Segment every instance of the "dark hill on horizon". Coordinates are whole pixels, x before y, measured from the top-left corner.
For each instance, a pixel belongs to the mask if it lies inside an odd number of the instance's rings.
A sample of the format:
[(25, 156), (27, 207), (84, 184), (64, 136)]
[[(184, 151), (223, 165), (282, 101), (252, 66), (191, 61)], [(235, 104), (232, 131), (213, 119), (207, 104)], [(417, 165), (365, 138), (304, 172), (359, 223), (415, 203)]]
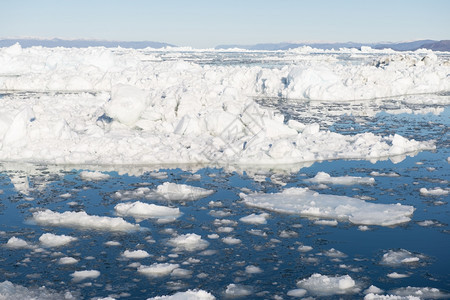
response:
[(117, 41), (95, 40), (91, 40), (77, 39), (73, 40), (57, 39), (35, 39), (19, 38), (17, 39), (0, 39), (0, 47), (8, 47), (18, 43), (25, 48), (35, 46), (40, 46), (52, 48), (55, 47), (78, 48), (95, 47), (99, 47), (114, 48), (118, 47), (127, 48), (139, 49), (148, 48), (148, 47), (153, 48), (174, 47), (176, 46), (167, 43), (148, 41)]

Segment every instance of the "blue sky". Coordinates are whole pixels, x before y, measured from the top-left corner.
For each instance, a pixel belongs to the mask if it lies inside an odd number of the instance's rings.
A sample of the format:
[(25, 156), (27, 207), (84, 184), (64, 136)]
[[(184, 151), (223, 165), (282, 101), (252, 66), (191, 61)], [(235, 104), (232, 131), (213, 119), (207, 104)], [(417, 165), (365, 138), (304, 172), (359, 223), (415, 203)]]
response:
[(208, 0), (62, 0), (0, 0), (0, 38), (11, 37), (76, 38), (136, 41), (143, 40), (165, 42), (181, 46), (191, 46), (199, 48), (213, 47), (219, 44), (251, 44), (269, 42), (323, 41), (328, 42), (355, 42), (406, 41), (429, 38), (434, 39), (450, 39), (450, 0), (306, 0), (224, 0), (220, 1)]

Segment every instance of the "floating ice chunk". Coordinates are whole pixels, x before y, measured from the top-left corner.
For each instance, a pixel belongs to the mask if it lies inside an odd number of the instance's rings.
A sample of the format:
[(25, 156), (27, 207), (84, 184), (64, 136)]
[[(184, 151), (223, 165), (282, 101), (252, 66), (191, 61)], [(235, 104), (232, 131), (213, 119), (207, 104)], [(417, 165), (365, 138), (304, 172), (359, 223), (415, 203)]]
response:
[(192, 275), (192, 271), (184, 269), (178, 268), (176, 269), (174, 269), (170, 275), (175, 278), (190, 278)]
[(435, 196), (448, 195), (450, 191), (450, 190), (446, 189), (443, 189), (439, 187), (436, 187), (432, 189), (420, 188), (420, 194), (426, 196)]
[(366, 184), (374, 184), (375, 182), (374, 178), (366, 177), (345, 176), (339, 177), (331, 177), (328, 173), (322, 172), (318, 172), (315, 177), (310, 179), (305, 180), (311, 182), (315, 183), (330, 184), (345, 185)]
[(328, 276), (315, 273), (308, 278), (303, 279), (297, 282), (297, 287), (305, 289), (311, 294), (319, 296), (326, 296), (338, 294), (352, 294), (357, 293), (361, 290), (356, 284), (356, 283), (349, 275), (339, 276)]
[(210, 293), (202, 290), (189, 290), (185, 292), (178, 292), (172, 295), (168, 296), (159, 296), (151, 298), (146, 299), (149, 300), (213, 300), (217, 299)]
[(308, 252), (312, 250), (313, 248), (313, 247), (305, 245), (300, 245), (297, 249), (298, 251), (303, 252)]
[(78, 263), (78, 260), (72, 257), (62, 257), (58, 260), (58, 264), (65, 265), (70, 265)]
[(175, 247), (174, 250), (178, 252), (189, 251), (189, 252), (203, 250), (207, 248), (209, 244), (209, 242), (205, 240), (204, 240), (200, 237), (202, 236), (192, 233), (188, 234), (180, 235), (179, 236), (169, 239), (168, 244), (173, 247)]
[(388, 295), (381, 295), (372, 293), (368, 293), (364, 298), (364, 300), (421, 300), (421, 298), (412, 296), (406, 296)]
[(175, 269), (179, 268), (179, 264), (161, 263), (155, 263), (149, 266), (139, 266), (138, 271), (140, 273), (147, 276), (152, 277), (163, 277), (168, 275), (172, 273)]
[(95, 230), (124, 232), (141, 230), (142, 228), (138, 225), (129, 223), (121, 218), (114, 218), (103, 216), (89, 215), (85, 212), (71, 212), (67, 211), (63, 213), (54, 212), (47, 209), (47, 210), (35, 212), (33, 214), (33, 221), (39, 225), (46, 226), (67, 227), (85, 230)]
[(245, 223), (258, 225), (267, 224), (267, 219), (269, 216), (269, 214), (267, 213), (262, 213), (258, 215), (257, 215), (253, 213), (253, 214), (243, 217), (239, 219), (240, 221)]
[(226, 237), (221, 240), (226, 244), (231, 245), (241, 244), (239, 243), (243, 242), (239, 239), (232, 237)]
[(136, 250), (132, 251), (128, 250), (126, 250), (122, 253), (122, 257), (130, 259), (140, 259), (149, 257), (150, 255), (147, 251), (143, 250)]
[(207, 237), (210, 239), (218, 239), (219, 237), (219, 235), (217, 234), (209, 234)]
[(442, 291), (436, 288), (424, 287), (413, 287), (407, 286), (409, 287), (398, 288), (391, 291), (389, 291), (396, 295), (405, 297), (412, 296), (417, 297), (421, 299), (448, 299), (450, 295), (450, 294)]
[(338, 258), (344, 258), (348, 256), (344, 253), (340, 251), (333, 248), (332, 248), (328, 250), (323, 252), (324, 255), (329, 257)]
[(365, 290), (364, 289), (364, 294), (380, 294), (384, 292), (383, 290), (373, 285), (370, 286), (370, 287)]
[(13, 236), (14, 237), (11, 237), (5, 245), (7, 248), (16, 249), (29, 249), (34, 247), (35, 246), (31, 245), (26, 241), (17, 237)]
[(42, 234), (39, 240), (42, 245), (46, 247), (59, 247), (67, 245), (72, 242), (78, 240), (77, 238), (69, 236), (63, 235), (57, 235), (50, 233), (44, 233), (46, 234)]
[(292, 289), (294, 290), (289, 290), (287, 293), (287, 295), (292, 297), (296, 297), (300, 298), (305, 296), (307, 292), (307, 290), (303, 289)]
[(178, 218), (181, 214), (179, 208), (173, 208), (151, 204), (143, 203), (138, 201), (131, 203), (121, 203), (117, 204), (114, 208), (118, 216), (131, 216), (135, 218), (138, 223), (142, 220), (150, 218)]
[(100, 276), (100, 272), (96, 270), (84, 270), (82, 271), (76, 271), (69, 275), (74, 278), (72, 279), (74, 282), (78, 282), (82, 281), (86, 279), (94, 279)]
[(283, 213), (296, 214), (307, 216), (347, 220), (355, 224), (389, 226), (404, 223), (410, 221), (410, 217), (413, 213), (415, 207), (397, 204), (381, 204), (369, 203), (358, 199), (345, 196), (341, 196), (320, 194), (305, 188), (289, 188), (280, 193), (268, 194), (259, 193), (247, 195), (241, 193), (240, 195), (246, 205)]
[(394, 172), (386, 173), (381, 173), (376, 171), (372, 171), (370, 174), (371, 176), (378, 177), (400, 177), (400, 175), (399, 174)]
[(319, 225), (333, 226), (337, 226), (338, 224), (339, 223), (335, 220), (316, 220), (315, 219), (314, 224)]
[(78, 298), (70, 292), (57, 292), (52, 290), (45, 287), (33, 288), (29, 288), (19, 285), (14, 284), (9, 281), (0, 282), (0, 299), (5, 300), (30, 299), (60, 300), (62, 299), (69, 300), (73, 300)]
[(226, 289), (225, 292), (226, 296), (231, 297), (241, 297), (250, 295), (253, 293), (253, 289), (251, 287), (238, 284), (229, 284)]
[(193, 200), (197, 200), (211, 195), (215, 191), (188, 185), (166, 182), (156, 188), (156, 193), (166, 200), (176, 201)]
[(401, 249), (396, 251), (394, 250), (390, 250), (386, 253), (383, 256), (380, 263), (384, 265), (394, 266), (398, 266), (404, 264), (416, 263), (425, 258), (425, 256), (420, 254), (414, 254), (409, 251), (404, 249)]
[(120, 246), (121, 244), (120, 242), (116, 241), (108, 241), (104, 243), (106, 246)]
[(245, 271), (248, 274), (255, 274), (262, 273), (263, 271), (262, 269), (258, 267), (253, 265), (248, 265), (250, 266), (246, 266)]
[(110, 176), (109, 174), (105, 174), (101, 172), (97, 171), (83, 171), (81, 172), (80, 173), (80, 177), (82, 180), (89, 181), (94, 181), (105, 180), (110, 178)]
[(394, 272), (391, 273), (387, 274), (387, 277), (394, 279), (398, 279), (405, 278), (409, 277), (411, 275), (405, 274)]

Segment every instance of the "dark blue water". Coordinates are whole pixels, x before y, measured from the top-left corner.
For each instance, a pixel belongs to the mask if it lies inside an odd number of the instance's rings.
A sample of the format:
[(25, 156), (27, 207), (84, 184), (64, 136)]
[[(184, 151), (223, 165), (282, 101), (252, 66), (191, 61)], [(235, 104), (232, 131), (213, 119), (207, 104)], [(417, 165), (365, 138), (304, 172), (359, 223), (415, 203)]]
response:
[[(87, 182), (80, 179), (79, 174), (83, 169), (74, 167), (2, 165), (0, 176), (0, 244), (5, 244), (13, 235), (38, 246), (38, 238), (45, 232), (75, 236), (78, 240), (66, 246), (37, 252), (29, 249), (13, 250), (0, 246), (0, 282), (7, 280), (27, 287), (42, 286), (58, 291), (70, 290), (83, 298), (114, 296), (126, 299), (140, 299), (192, 289), (202, 289), (210, 292), (218, 298), (223, 298), (226, 287), (233, 282), (252, 288), (251, 298), (272, 298), (277, 295), (285, 298), (288, 291), (296, 288), (296, 282), (315, 273), (332, 276), (349, 274), (364, 289), (371, 285), (387, 290), (408, 286), (433, 287), (450, 292), (449, 228), (450, 216), (447, 196), (422, 196), (419, 188), (448, 188), (450, 177), (448, 158), (450, 154), (448, 133), (450, 109), (446, 107), (440, 115), (426, 114), (392, 114), (381, 112), (363, 121), (348, 115), (339, 117), (329, 129), (345, 134), (353, 134), (375, 128), (381, 134), (399, 134), (419, 140), (436, 139), (436, 151), (425, 151), (396, 163), (390, 160), (373, 163), (366, 161), (339, 161), (319, 162), (295, 172), (258, 171), (257, 181), (254, 170), (227, 171), (223, 168), (203, 168), (191, 171), (186, 168), (164, 168), (158, 171), (167, 172), (168, 179), (156, 179), (150, 176), (151, 166), (134, 176), (112, 171), (108, 180)], [(312, 219), (270, 212), (266, 225), (243, 224), (239, 219), (252, 213), (262, 213), (260, 209), (250, 208), (241, 203), (239, 194), (243, 188), (260, 192), (278, 192), (289, 187), (305, 187), (313, 185), (304, 180), (316, 175), (320, 170), (334, 176), (348, 175), (370, 177), (371, 172), (387, 173), (396, 172), (398, 177), (375, 177), (376, 183), (372, 185), (332, 186), (318, 192), (327, 194), (370, 197), (374, 203), (399, 203), (416, 207), (410, 223), (394, 227), (371, 226), (369, 231), (360, 231), (358, 226), (342, 221), (336, 226), (316, 225)], [(150, 230), (145, 232), (115, 233), (55, 227), (38, 226), (28, 221), (36, 208), (47, 208), (58, 212), (83, 210), (92, 215), (114, 216), (114, 206), (120, 202), (112, 196), (115, 191), (132, 189), (144, 185), (152, 189), (166, 181), (187, 184), (215, 190), (214, 194), (200, 200), (181, 203), (164, 203), (160, 201), (144, 200), (150, 203), (178, 206), (184, 214), (173, 223), (159, 224), (151, 220), (143, 220), (140, 225)], [(147, 278), (128, 265), (136, 261), (148, 266), (155, 262), (179, 263), (180, 267), (192, 271), (192, 276), (188, 278)], [(174, 232), (178, 234), (197, 233), (210, 243), (207, 249), (216, 251), (211, 255), (205, 255), (200, 251), (175, 253), (167, 241)], [(381, 255), (391, 250), (403, 249), (426, 256), (419, 263), (399, 266), (380, 265)], [(77, 270), (98, 269), (102, 274), (96, 279), (74, 283), (70, 274)], [(125, 260), (120, 256), (124, 250), (146, 250), (152, 257), (139, 260)], [(218, 233), (215, 219), (225, 219), (237, 222), (230, 233)], [(75, 265), (58, 265), (56, 251), (80, 260)], [(332, 247), (346, 254), (338, 260), (323, 254)], [(242, 240), (238, 245), (227, 245), (220, 240), (228, 235)], [(264, 272), (256, 274), (244, 273), (247, 265), (256, 265)], [(29, 190), (20, 192), (13, 183), (28, 181)], [(392, 279), (386, 276), (393, 272), (408, 274), (408, 278)], [(296, 249), (302, 244), (312, 246), (312, 251), (303, 254)], [(267, 236), (258, 236), (248, 233), (253, 229), (261, 230)], [(418, 223), (425, 220), (435, 221), (433, 226), (422, 226)], [(110, 240), (119, 241), (121, 246), (104, 246)], [(222, 207), (210, 207), (210, 201), (221, 201)], [(363, 298), (362, 292), (341, 298)], [(215, 217), (213, 211), (228, 213), (225, 217)], [(192, 174), (200, 174), (201, 180), (187, 179)], [(287, 185), (282, 186), (272, 181), (273, 176)], [(191, 258), (198, 259), (196, 263), (182, 264)], [(206, 236), (216, 233), (220, 239), (210, 239)], [(73, 195), (67, 199), (59, 196), (66, 193)], [(134, 223), (134, 218), (125, 218), (129, 222)]]

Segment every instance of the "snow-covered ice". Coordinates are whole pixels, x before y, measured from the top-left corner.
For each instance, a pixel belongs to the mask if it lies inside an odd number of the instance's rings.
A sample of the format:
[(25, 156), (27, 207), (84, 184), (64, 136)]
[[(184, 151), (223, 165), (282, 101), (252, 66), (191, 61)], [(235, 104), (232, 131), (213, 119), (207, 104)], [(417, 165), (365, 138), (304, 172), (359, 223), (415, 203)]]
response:
[(269, 216), (270, 215), (266, 213), (262, 213), (258, 215), (253, 213), (253, 214), (243, 217), (239, 219), (240, 221), (245, 223), (259, 225), (267, 224), (267, 219)]
[(69, 236), (63, 235), (57, 235), (50, 233), (45, 233), (40, 236), (39, 240), (43, 247), (59, 247), (67, 245), (72, 242), (77, 240), (77, 238)]
[(78, 297), (70, 292), (59, 292), (49, 289), (44, 286), (37, 288), (28, 288), (24, 286), (15, 284), (9, 281), (0, 282), (0, 299), (5, 300), (30, 299), (60, 300), (64, 299), (67, 300), (74, 300)]
[(329, 173), (323, 172), (318, 172), (315, 177), (305, 180), (307, 181), (315, 183), (330, 184), (345, 185), (366, 184), (371, 184), (375, 183), (375, 182), (374, 178), (368, 177), (345, 176), (337, 177), (333, 177), (328, 174)]
[(26, 241), (20, 238), (14, 236), (10, 238), (5, 245), (7, 247), (13, 249), (26, 249), (33, 248), (33, 245), (30, 244)]
[(312, 191), (307, 188), (288, 188), (279, 193), (272, 193), (268, 194), (260, 193), (251, 194), (247, 195), (242, 193), (240, 195), (246, 205), (283, 213), (294, 214), (299, 214), (303, 216), (327, 218), (346, 220), (354, 224), (371, 225), (390, 226), (407, 222), (411, 220), (410, 218), (414, 211), (414, 207), (406, 205), (396, 204), (383, 204), (369, 203), (365, 201), (345, 196), (341, 196), (320, 194)]
[(303, 279), (297, 282), (298, 287), (306, 290), (313, 295), (322, 296), (326, 296), (338, 294), (338, 295), (347, 294), (352, 294), (357, 293), (361, 290), (356, 283), (349, 275), (339, 276), (331, 276), (323, 275), (316, 273), (307, 278)]
[(89, 181), (105, 180), (111, 177), (110, 176), (110, 175), (102, 173), (103, 172), (93, 171), (84, 171), (80, 172), (80, 178), (84, 180)]
[(137, 223), (145, 219), (152, 218), (175, 219), (181, 215), (179, 208), (174, 208), (152, 204), (143, 203), (139, 201), (135, 202), (129, 203), (121, 203), (117, 204), (114, 208), (118, 216), (130, 216), (136, 219)]
[(139, 225), (126, 222), (123, 218), (115, 218), (103, 216), (89, 215), (85, 212), (75, 212), (67, 211), (62, 213), (56, 212), (47, 209), (42, 211), (33, 212), (33, 220), (36, 224), (44, 226), (69, 227), (77, 228), (85, 230), (95, 230), (123, 232), (142, 230), (142, 229)]
[(202, 290), (189, 290), (185, 292), (178, 292), (172, 295), (168, 296), (159, 296), (146, 299), (148, 300), (215, 300), (216, 298), (210, 293), (206, 291)]
[(163, 277), (168, 275), (172, 273), (175, 269), (179, 268), (179, 264), (161, 263), (155, 263), (149, 266), (145, 266), (143, 265), (138, 267), (138, 272), (144, 275), (151, 277)]
[(140, 259), (149, 257), (150, 255), (147, 251), (143, 250), (126, 250), (122, 253), (122, 257), (130, 259)]
[(385, 265), (394, 266), (398, 266), (404, 264), (411, 264), (416, 263), (420, 261), (425, 258), (425, 256), (421, 254), (414, 254), (407, 250), (403, 249), (398, 249), (400, 250), (390, 250), (383, 254), (381, 261), (381, 264)]
[(201, 236), (194, 233), (190, 233), (192, 234), (186, 234), (177, 236), (173, 238), (169, 239), (168, 244), (173, 247), (174, 247), (174, 251), (178, 252), (189, 251), (189, 252), (203, 250), (207, 248), (209, 244), (209, 242), (203, 239), (202, 238)]
[(448, 189), (443, 189), (439, 187), (437, 187), (430, 189), (424, 188), (420, 188), (420, 194), (426, 196), (439, 196), (443, 195), (444, 196), (449, 194), (450, 192), (450, 190)]
[(79, 282), (88, 279), (95, 279), (99, 277), (100, 276), (100, 272), (97, 270), (85, 270), (81, 271), (76, 271), (71, 274), (71, 275), (73, 278), (72, 280), (76, 282)]

